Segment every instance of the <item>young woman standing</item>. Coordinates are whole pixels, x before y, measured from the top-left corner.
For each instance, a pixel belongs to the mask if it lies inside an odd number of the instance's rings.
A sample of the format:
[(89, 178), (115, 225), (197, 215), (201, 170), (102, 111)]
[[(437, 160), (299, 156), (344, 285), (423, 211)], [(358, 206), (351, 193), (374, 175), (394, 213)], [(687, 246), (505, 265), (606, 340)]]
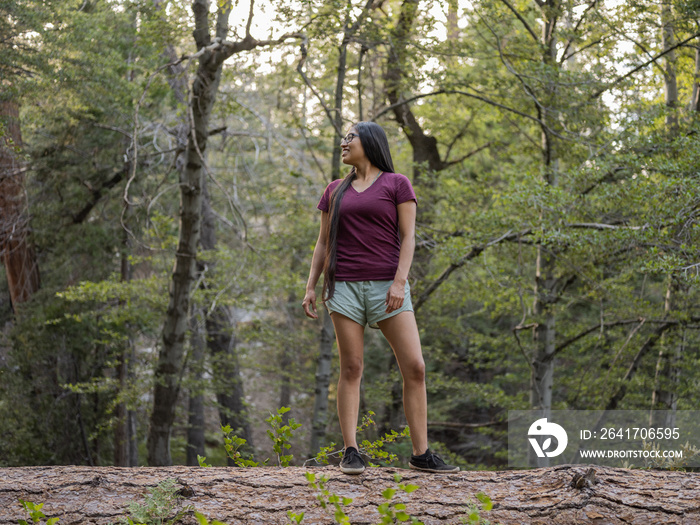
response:
[(395, 173), (385, 132), (377, 123), (359, 122), (351, 127), (341, 143), (343, 163), (353, 166), (347, 177), (329, 183), (318, 205), (322, 212), (320, 232), (313, 256), (304, 299), (302, 305), (308, 317), (317, 318), (315, 289), (322, 272), (324, 279), (322, 299), (331, 316), (335, 330), (340, 359), (340, 374), (337, 393), (337, 408), (345, 448), (340, 468), (346, 474), (358, 474), (364, 471), (365, 464), (358, 450), (356, 438), (363, 362), (365, 325), (380, 329), (394, 352), (402, 375), (404, 409), (411, 435), (413, 454), (409, 463), (411, 468), (431, 472), (457, 472), (459, 468), (448, 465), (428, 448), (425, 367), (407, 279), (415, 248), (415, 224), (417, 200), (410, 182), (405, 176)]

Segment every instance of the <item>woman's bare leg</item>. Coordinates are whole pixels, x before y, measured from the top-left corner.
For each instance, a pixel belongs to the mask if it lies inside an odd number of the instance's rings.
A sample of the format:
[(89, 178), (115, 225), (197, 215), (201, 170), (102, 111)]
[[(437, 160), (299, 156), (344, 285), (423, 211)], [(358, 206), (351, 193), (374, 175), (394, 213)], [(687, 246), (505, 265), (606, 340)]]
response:
[(425, 380), (425, 367), (418, 330), (413, 311), (405, 311), (377, 323), (394, 352), (403, 378), (403, 394), (404, 410), (410, 431), (414, 455), (422, 455), (428, 448), (427, 425), (427, 398)]
[(364, 326), (341, 314), (334, 312), (330, 315), (334, 324), (340, 359), (340, 370), (337, 394), (337, 410), (345, 447), (353, 447), (357, 449), (356, 432), (358, 420), (360, 399), (360, 389), (363, 370), (364, 338)]

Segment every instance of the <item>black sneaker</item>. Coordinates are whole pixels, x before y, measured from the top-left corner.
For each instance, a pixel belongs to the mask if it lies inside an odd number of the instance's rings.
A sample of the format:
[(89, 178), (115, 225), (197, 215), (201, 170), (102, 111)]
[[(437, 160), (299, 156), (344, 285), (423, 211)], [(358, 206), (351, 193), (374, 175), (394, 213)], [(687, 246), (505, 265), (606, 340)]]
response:
[(421, 471), (436, 473), (454, 473), (460, 471), (459, 467), (445, 464), (445, 463), (437, 454), (433, 453), (428, 449), (423, 455), (412, 455), (409, 464), (410, 468)]
[(343, 457), (340, 463), (340, 468), (343, 473), (356, 475), (362, 473), (365, 469), (365, 464), (357, 449), (353, 447), (347, 447), (344, 452)]

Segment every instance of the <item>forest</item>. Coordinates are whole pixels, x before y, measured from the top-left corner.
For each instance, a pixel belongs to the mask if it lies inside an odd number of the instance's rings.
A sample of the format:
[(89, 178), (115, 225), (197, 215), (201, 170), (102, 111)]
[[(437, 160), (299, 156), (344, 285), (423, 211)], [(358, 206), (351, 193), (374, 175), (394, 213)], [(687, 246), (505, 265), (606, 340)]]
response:
[[(416, 249), (409, 280), (426, 363), (431, 448), (466, 470), (507, 468), (507, 415), (510, 410), (693, 410), (700, 400), (700, 249), (700, 0), (195, 0), (0, 0), (0, 323), (0, 466), (59, 465), (198, 465), (198, 456), (215, 465), (228, 464), (222, 425), (242, 440), (241, 456), (259, 462), (273, 456), (266, 419), (298, 427), (289, 440), (292, 465), (343, 445), (334, 404), (338, 366), (333, 327), (325, 311), (318, 321), (305, 318), (301, 303), (321, 219), (317, 204), (327, 184), (350, 171), (341, 161), (340, 141), (354, 122), (372, 120), (387, 130), (397, 171), (410, 178), (418, 196)], [(388, 344), (378, 331), (367, 329), (361, 409), (368, 442), (405, 429), (399, 372)], [(410, 441), (400, 437), (385, 447), (404, 461), (411, 453)]]

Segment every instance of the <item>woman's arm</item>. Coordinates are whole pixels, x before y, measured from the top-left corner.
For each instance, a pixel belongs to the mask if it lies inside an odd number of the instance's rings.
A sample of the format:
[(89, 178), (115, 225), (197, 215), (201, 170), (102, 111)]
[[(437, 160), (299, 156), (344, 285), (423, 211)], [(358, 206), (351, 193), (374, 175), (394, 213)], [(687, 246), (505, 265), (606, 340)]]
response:
[(415, 201), (411, 200), (397, 205), (399, 224), (399, 231), (401, 242), (398, 265), (393, 283), (388, 292), (386, 302), (387, 307), (386, 312), (389, 313), (401, 307), (403, 304), (405, 293), (405, 285), (413, 259), (415, 248), (415, 228), (416, 212), (417, 206)]
[(326, 232), (328, 220), (328, 212), (323, 211), (321, 217), (321, 222), (318, 239), (313, 254), (309, 276), (306, 287), (306, 293), (302, 305), (307, 316), (314, 319), (318, 318), (316, 307), (316, 294), (315, 289), (322, 273), (326, 254)]

